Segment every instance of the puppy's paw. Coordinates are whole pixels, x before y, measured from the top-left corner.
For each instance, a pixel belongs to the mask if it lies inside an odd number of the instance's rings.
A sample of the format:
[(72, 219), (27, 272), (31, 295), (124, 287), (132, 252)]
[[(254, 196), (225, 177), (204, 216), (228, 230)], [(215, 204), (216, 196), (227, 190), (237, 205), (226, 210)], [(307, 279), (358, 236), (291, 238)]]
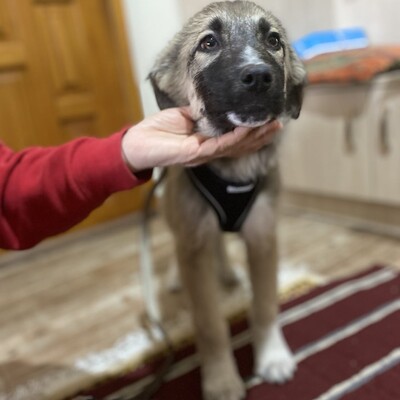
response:
[(261, 348), (261, 351), (259, 355), (255, 373), (268, 383), (282, 384), (292, 379), (296, 370), (296, 362), (281, 332), (279, 327), (275, 324), (269, 333), (268, 338)]
[(277, 384), (282, 384), (292, 379), (296, 370), (296, 363), (291, 353), (289, 352), (283, 352), (280, 354), (277, 352), (273, 352), (276, 354), (271, 354), (268, 360), (261, 366), (257, 372), (257, 375), (267, 382)]
[(203, 378), (203, 392), (205, 400), (241, 400), (245, 398), (245, 388), (243, 383), (239, 376), (235, 373), (231, 374), (221, 371), (219, 373)]

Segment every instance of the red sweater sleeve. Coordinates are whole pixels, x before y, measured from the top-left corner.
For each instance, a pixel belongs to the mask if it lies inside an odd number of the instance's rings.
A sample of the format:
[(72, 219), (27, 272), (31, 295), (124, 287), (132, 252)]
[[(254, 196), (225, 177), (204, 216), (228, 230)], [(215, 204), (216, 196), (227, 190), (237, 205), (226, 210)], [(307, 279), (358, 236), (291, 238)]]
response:
[(120, 132), (105, 138), (79, 138), (61, 146), (45, 148), (34, 147), (18, 152), (14, 152), (0, 142), (0, 248), (19, 249), (31, 247), (47, 237), (64, 231), (80, 222), (92, 211), (99, 206), (113, 193), (130, 189), (150, 179), (152, 171), (145, 171), (135, 175), (128, 169), (121, 155), (121, 142), (124, 132)]

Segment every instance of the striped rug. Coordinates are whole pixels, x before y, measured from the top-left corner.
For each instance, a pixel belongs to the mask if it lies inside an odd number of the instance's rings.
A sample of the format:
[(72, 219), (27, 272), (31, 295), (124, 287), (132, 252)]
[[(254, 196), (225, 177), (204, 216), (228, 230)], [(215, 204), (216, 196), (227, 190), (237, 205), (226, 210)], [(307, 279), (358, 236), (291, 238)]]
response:
[[(248, 389), (247, 400), (271, 399), (276, 400), (400, 400), (400, 274), (389, 268), (377, 266), (357, 275), (318, 288), (303, 296), (282, 305), (280, 319), (286, 337), (298, 363), (298, 369), (294, 379), (283, 386), (266, 384), (251, 376), (253, 362), (248, 325), (244, 318), (234, 323), (232, 327), (232, 341), (240, 371), (247, 383)], [(167, 376), (166, 381), (152, 398), (156, 400), (201, 400), (199, 364), (193, 345), (178, 351), (174, 363)], [(80, 398), (112, 400), (122, 400), (136, 396), (154, 379), (154, 373), (160, 369), (163, 360), (157, 360), (133, 372), (100, 385)]]

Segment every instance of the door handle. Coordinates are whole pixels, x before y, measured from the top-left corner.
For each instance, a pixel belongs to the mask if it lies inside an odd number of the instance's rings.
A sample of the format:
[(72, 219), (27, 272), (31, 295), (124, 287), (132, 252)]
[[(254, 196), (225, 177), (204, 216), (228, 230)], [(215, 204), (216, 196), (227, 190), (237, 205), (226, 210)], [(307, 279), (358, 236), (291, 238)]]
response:
[(345, 128), (344, 132), (345, 140), (345, 150), (346, 152), (351, 154), (355, 152), (356, 148), (353, 130), (353, 120), (351, 119), (346, 119), (345, 122)]
[(387, 117), (389, 112), (385, 109), (382, 114), (380, 121), (379, 132), (379, 145), (381, 153), (385, 155), (389, 153), (390, 151), (390, 145), (389, 134)]

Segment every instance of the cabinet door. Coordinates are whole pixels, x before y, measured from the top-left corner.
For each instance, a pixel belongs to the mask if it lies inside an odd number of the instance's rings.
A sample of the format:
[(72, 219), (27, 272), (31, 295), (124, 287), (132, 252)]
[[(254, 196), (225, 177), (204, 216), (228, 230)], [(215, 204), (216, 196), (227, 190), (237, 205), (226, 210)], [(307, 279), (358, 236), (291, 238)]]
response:
[(375, 117), (372, 122), (373, 131), (370, 140), (370, 148), (371, 152), (370, 159), (371, 179), (370, 198), (372, 200), (395, 205), (400, 205), (400, 101), (400, 88), (397, 96), (387, 99), (380, 103), (379, 112), (375, 112)]
[(283, 182), (285, 187), (290, 190), (304, 191), (322, 194), (348, 197), (362, 199), (368, 195), (368, 172), (365, 168), (368, 156), (368, 144), (366, 138), (368, 133), (366, 119), (358, 118), (346, 120), (336, 117), (332, 118), (304, 111), (299, 120), (291, 123), (283, 143), (281, 164), (283, 173)]

